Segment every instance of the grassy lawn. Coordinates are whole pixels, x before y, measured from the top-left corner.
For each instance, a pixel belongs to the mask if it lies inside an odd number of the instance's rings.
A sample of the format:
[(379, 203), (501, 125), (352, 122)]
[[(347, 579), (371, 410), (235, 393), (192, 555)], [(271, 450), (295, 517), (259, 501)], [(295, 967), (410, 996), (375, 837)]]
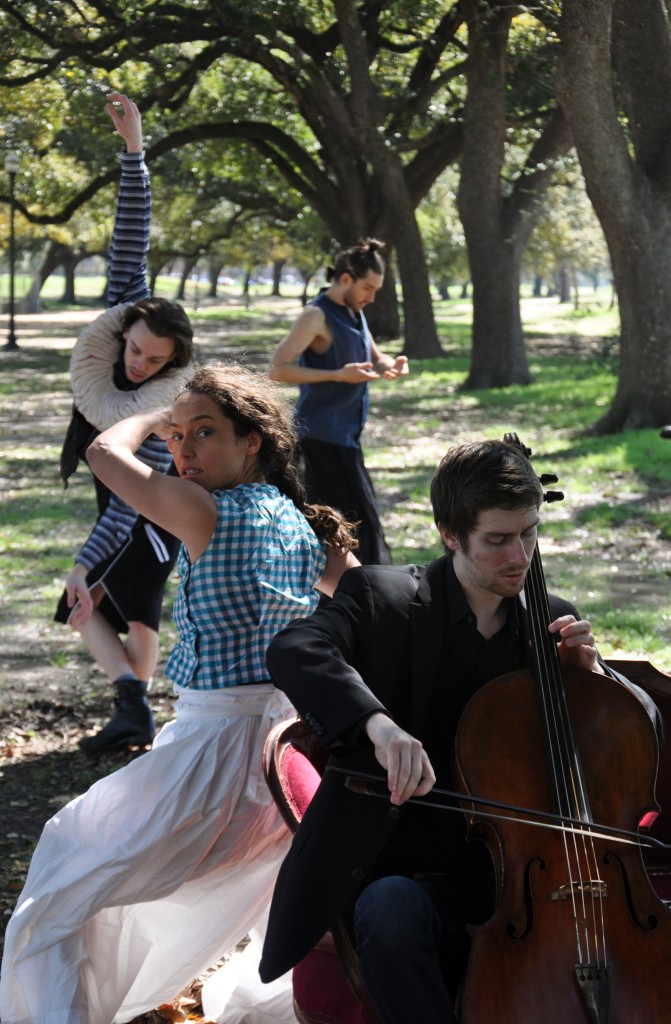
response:
[(468, 370), (469, 306), (458, 302), (437, 304), (440, 336), (448, 357), (414, 366), (411, 376), (398, 385), (373, 387), (371, 413), (365, 437), (368, 464), (373, 473), (396, 562), (424, 561), (440, 553), (427, 501), (428, 488), (435, 465), (450, 443), (482, 437), (496, 437), (513, 430), (532, 450), (537, 471), (557, 474), (565, 501), (544, 506), (540, 547), (550, 588), (576, 601), (582, 613), (592, 618), (603, 654), (626, 653), (649, 657), (659, 667), (671, 671), (671, 610), (668, 597), (671, 573), (671, 444), (661, 439), (657, 430), (632, 431), (596, 438), (587, 432), (611, 401), (616, 382), (617, 315), (604, 304), (586, 311), (560, 306), (556, 301), (527, 299), (522, 303), (533, 382), (530, 386), (467, 392), (458, 390)]
[[(468, 368), (470, 305), (456, 300), (435, 303), (445, 358), (415, 364), (409, 377), (398, 383), (379, 382), (371, 388), (371, 411), (365, 437), (366, 458), (378, 491), (383, 520), (397, 563), (423, 562), (440, 554), (428, 502), (428, 487), (437, 461), (452, 442), (515, 431), (534, 452), (537, 471), (557, 473), (565, 501), (544, 507), (541, 547), (550, 588), (576, 600), (582, 612), (594, 620), (602, 650), (607, 654), (622, 650), (650, 657), (658, 666), (671, 671), (671, 618), (667, 593), (671, 571), (671, 444), (660, 439), (657, 430), (629, 432), (596, 439), (585, 432), (611, 400), (615, 383), (617, 316), (605, 303), (576, 310), (549, 299), (526, 299), (523, 304), (533, 382), (530, 386), (467, 392), (459, 390)], [(77, 328), (66, 326), (44, 332), (50, 343), (43, 346), (39, 335), (23, 341), (19, 353), (3, 353), (0, 362), (0, 414), (4, 425), (1, 459), (4, 556), (0, 573), (2, 612), (7, 628), (1, 648), (61, 666), (84, 656), (76, 638), (49, 621), (64, 576), (93, 519), (93, 494), (86, 470), (78, 473), (65, 493), (58, 478), (58, 455), (69, 412), (68, 359)], [(298, 309), (298, 303), (257, 299), (250, 310), (231, 300), (229, 306), (205, 307), (193, 313), (200, 359), (235, 358), (262, 367)], [(162, 646), (164, 654), (174, 639), (167, 600)], [(100, 294), (100, 280), (91, 281), (91, 295)]]
[[(435, 304), (445, 358), (413, 365), (410, 376), (397, 383), (377, 382), (371, 389), (371, 411), (365, 434), (366, 459), (377, 489), (383, 522), (397, 563), (424, 562), (441, 554), (427, 496), (436, 463), (452, 443), (515, 431), (533, 451), (537, 472), (556, 472), (566, 500), (544, 506), (540, 545), (550, 589), (574, 600), (593, 624), (603, 654), (647, 657), (659, 668), (671, 672), (671, 616), (668, 596), (671, 574), (671, 444), (652, 429), (596, 438), (585, 432), (611, 400), (616, 379), (617, 319), (607, 302), (576, 310), (551, 300), (525, 299), (523, 306), (533, 384), (490, 391), (460, 391), (468, 369), (470, 304), (454, 300)], [(51, 620), (66, 574), (94, 519), (94, 495), (88, 470), (79, 470), (64, 493), (58, 474), (59, 452), (70, 413), (69, 356), (78, 331), (97, 303), (102, 283), (90, 279), (89, 307), (18, 319), (19, 352), (0, 351), (0, 509), (3, 524), (0, 569), (0, 771), (3, 799), (0, 803), (0, 936), (23, 882), (34, 844), (47, 817), (94, 781), (119, 767), (129, 755), (109, 755), (93, 765), (78, 751), (77, 742), (85, 730), (106, 722), (110, 711), (110, 686), (77, 637)], [(262, 369), (300, 307), (297, 297), (275, 301), (256, 295), (249, 309), (231, 294), (216, 308), (203, 303), (193, 315), (199, 360), (237, 360)], [(158, 725), (172, 716), (171, 688), (159, 667), (150, 696)], [(162, 619), (160, 667), (176, 638), (170, 615), (175, 581), (168, 584)], [(174, 295), (175, 279), (168, 279), (165, 294)]]

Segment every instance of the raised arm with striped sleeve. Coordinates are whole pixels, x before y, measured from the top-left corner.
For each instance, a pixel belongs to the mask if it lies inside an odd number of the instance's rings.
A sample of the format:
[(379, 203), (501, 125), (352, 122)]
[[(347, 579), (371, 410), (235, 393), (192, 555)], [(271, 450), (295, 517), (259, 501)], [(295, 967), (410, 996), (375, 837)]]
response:
[(116, 206), (115, 220), (109, 256), (107, 292), (107, 305), (111, 307), (123, 303), (134, 303), (149, 296), (149, 288), (147, 280), (147, 257), (151, 212), (151, 184), (143, 153), (123, 153), (121, 155), (121, 174)]

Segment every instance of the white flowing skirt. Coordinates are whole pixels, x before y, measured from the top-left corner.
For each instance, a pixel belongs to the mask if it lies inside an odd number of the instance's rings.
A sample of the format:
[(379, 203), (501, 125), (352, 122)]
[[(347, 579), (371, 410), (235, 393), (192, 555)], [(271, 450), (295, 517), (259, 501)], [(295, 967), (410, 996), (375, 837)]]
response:
[(238, 943), (265, 916), (279, 866), (291, 839), (271, 799), (262, 776), (261, 755), (264, 738), (274, 723), (295, 713), (284, 697), (269, 684), (237, 687), (218, 691), (180, 691), (175, 720), (162, 729), (151, 751), (104, 779), (69, 804), (46, 824), (30, 865), (25, 885), (7, 929), (0, 987), (0, 1019), (6, 1024), (119, 1024), (172, 999), (187, 984)]

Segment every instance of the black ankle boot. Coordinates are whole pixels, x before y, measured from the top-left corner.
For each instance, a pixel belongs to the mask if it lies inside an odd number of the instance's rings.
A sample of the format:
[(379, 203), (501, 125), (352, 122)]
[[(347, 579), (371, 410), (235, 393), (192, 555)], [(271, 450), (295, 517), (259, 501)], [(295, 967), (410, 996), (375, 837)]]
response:
[(142, 746), (150, 744), (154, 737), (154, 727), (152, 714), (146, 700), (147, 684), (139, 679), (122, 678), (114, 682), (115, 694), (115, 713), (109, 722), (94, 736), (86, 737), (79, 741), (79, 746), (84, 752), (95, 754), (122, 749), (129, 746)]

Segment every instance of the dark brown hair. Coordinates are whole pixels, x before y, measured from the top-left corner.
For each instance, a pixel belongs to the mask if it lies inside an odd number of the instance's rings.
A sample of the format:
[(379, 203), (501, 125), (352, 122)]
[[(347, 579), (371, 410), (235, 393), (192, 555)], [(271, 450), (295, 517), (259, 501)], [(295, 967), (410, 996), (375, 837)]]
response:
[(127, 309), (124, 315), (121, 326), (122, 334), (140, 320), (144, 320), (148, 329), (155, 335), (172, 339), (175, 346), (174, 356), (169, 366), (186, 367), (193, 361), (193, 328), (182, 306), (177, 302), (159, 297), (150, 297), (134, 304)]
[(368, 238), (359, 240), (356, 245), (342, 251), (337, 254), (334, 267), (327, 267), (326, 272), (327, 281), (338, 280), (344, 273), (348, 273), (354, 280), (364, 278), (370, 270), (379, 275), (383, 275), (385, 271), (385, 262), (381, 252), (385, 248), (385, 243), (375, 239)]
[(527, 457), (513, 444), (496, 440), (484, 440), (458, 445), (449, 449), (437, 468), (431, 484), (430, 495), (436, 525), (454, 536), (464, 550), (468, 550), (468, 537), (476, 527), (480, 512), (494, 508), (513, 509), (539, 508), (543, 498), (543, 491), (539, 480)]
[(297, 443), (291, 407), (281, 388), (267, 377), (243, 367), (218, 363), (209, 363), (199, 368), (185, 385), (183, 392), (203, 394), (215, 401), (223, 413), (233, 424), (236, 436), (246, 438), (253, 429), (261, 436), (262, 441), (258, 456), (265, 480), (290, 499), (305, 516), (317, 535), (328, 545), (343, 552), (356, 550), (358, 546), (352, 526), (339, 511), (326, 506), (307, 504), (304, 490), (299, 478), (295, 459)]

